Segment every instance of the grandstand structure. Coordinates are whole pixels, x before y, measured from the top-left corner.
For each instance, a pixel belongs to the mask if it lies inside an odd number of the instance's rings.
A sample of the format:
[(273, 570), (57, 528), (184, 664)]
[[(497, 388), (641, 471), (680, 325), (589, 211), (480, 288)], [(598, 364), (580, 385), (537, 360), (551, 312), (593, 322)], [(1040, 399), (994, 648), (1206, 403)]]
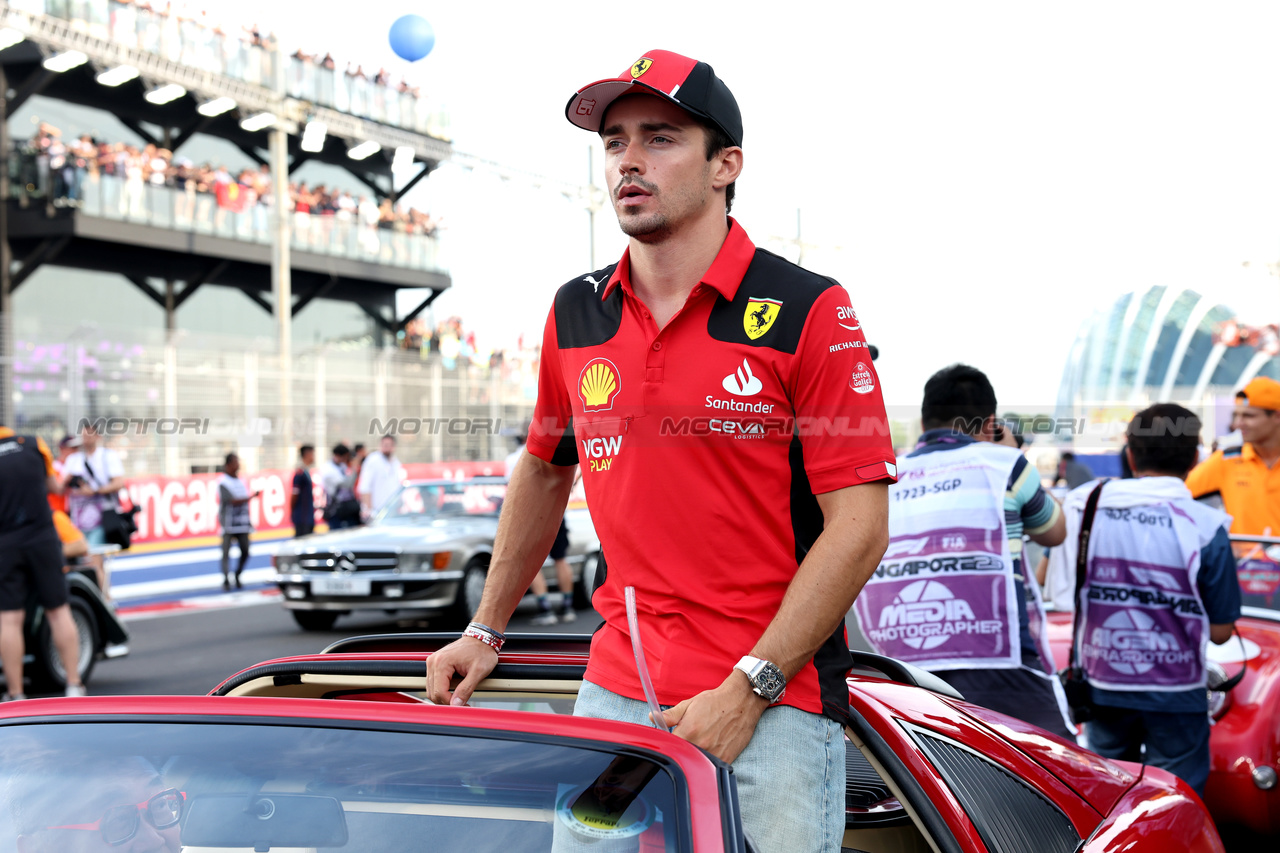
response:
[[(527, 381), (390, 347), (451, 283), (445, 252), (427, 220), (401, 211), (401, 197), (453, 154), (446, 116), (418, 93), (281, 52), (273, 38), (224, 32), (200, 20), (171, 18), (136, 4), (105, 0), (0, 2), (0, 149), (9, 160), (0, 177), (0, 421), (55, 438), (85, 419), (197, 418), (207, 424), (199, 437), (132, 432), (116, 440), (131, 474), (187, 474), (215, 467), (227, 451), (239, 450), (248, 467), (291, 464), (298, 442), (370, 441), (367, 423), (417, 417), (433, 423), (466, 415), (517, 424), (532, 405)], [(454, 434), (442, 428), (409, 439), (409, 461), (503, 457), (509, 449), (497, 430)], [(351, 179), (350, 210), (306, 212), (290, 186), (300, 170), (318, 165)], [(235, 154), (264, 181), (218, 177), (216, 189), (197, 180), (185, 154), (201, 147)], [(75, 148), (45, 124), (51, 112), (76, 125), (66, 133), (98, 145), (103, 161), (63, 179), (61, 155), (75, 162)], [(333, 332), (294, 347), (294, 326)], [(127, 153), (121, 140), (89, 138), (106, 125), (129, 134)], [(165, 158), (145, 180), (132, 164), (162, 154)], [(413, 308), (397, 313), (402, 291), (413, 292)], [(50, 154), (47, 144), (66, 145), (64, 155)]]
[(1066, 362), (1057, 400), (1058, 416), (1069, 418), (1110, 411), (1118, 418), (1156, 402), (1178, 402), (1203, 412), (1210, 428), (1222, 419), (1214, 409), (1229, 408), (1233, 393), (1257, 375), (1280, 379), (1280, 287), (1272, 280), (1266, 283), (1252, 281), (1241, 287), (1209, 287), (1204, 292), (1160, 285), (1124, 294), (1082, 324)]

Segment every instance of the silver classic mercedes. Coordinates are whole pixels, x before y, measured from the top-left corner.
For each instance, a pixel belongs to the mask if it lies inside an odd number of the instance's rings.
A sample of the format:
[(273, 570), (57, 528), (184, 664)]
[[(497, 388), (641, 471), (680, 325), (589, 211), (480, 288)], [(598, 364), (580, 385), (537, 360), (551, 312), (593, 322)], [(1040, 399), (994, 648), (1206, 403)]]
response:
[[(483, 592), (501, 508), (507, 489), (506, 479), (491, 477), (466, 480), (417, 481), (406, 484), (380, 509), (367, 525), (307, 536), (282, 543), (273, 560), (284, 604), (303, 630), (330, 630), (339, 616), (356, 611), (382, 611), (443, 618), (459, 627), (474, 617)], [(586, 509), (573, 509), (567, 515), (570, 544), (567, 558), (574, 570), (576, 608), (589, 609), (589, 589), (599, 562), (600, 546)], [(548, 557), (542, 571), (552, 590), (558, 585), (552, 563)]]

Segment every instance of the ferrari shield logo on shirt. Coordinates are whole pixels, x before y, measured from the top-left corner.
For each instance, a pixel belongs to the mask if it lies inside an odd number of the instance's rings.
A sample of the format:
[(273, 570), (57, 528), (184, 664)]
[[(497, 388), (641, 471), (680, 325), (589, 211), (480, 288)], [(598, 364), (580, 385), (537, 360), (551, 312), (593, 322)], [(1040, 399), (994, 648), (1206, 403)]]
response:
[(747, 304), (744, 314), (744, 330), (750, 339), (755, 340), (767, 333), (776, 319), (782, 305), (782, 301), (770, 299), (752, 299)]
[(855, 393), (862, 394), (866, 394), (870, 393), (874, 390), (875, 386), (874, 376), (868, 366), (860, 360), (855, 366), (849, 382), (850, 387)]
[(637, 79), (643, 75), (653, 64), (653, 60), (646, 58), (640, 58), (631, 68), (631, 75), (633, 79)]
[(606, 358), (595, 358), (587, 363), (580, 376), (578, 391), (585, 412), (610, 410), (620, 389), (620, 377), (616, 366)]

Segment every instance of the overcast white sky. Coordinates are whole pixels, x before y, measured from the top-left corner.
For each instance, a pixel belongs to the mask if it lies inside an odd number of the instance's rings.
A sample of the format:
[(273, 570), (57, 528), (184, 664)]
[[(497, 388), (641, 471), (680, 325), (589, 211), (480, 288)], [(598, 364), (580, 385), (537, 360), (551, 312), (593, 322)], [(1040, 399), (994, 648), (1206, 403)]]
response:
[[(648, 49), (670, 49), (707, 60), (738, 97), (743, 112), (745, 167), (734, 212), (759, 245), (794, 232), (797, 207), (802, 210), (807, 267), (837, 277), (850, 291), (870, 340), (881, 347), (880, 371), (888, 403), (914, 405), (930, 372), (961, 359), (989, 372), (1003, 406), (1051, 407), (1068, 348), (1083, 318), (1125, 291), (1160, 284), (1231, 294), (1267, 306), (1270, 323), (1280, 318), (1280, 284), (1263, 274), (1242, 272), (1241, 263), (1280, 259), (1280, 4), (1141, 2), (717, 2), (540, 2), (442, 3), (220, 0), (211, 7), (276, 30), (284, 42), (407, 72), (450, 106), (456, 149), (565, 180), (584, 181), (591, 136), (564, 121), (564, 103), (579, 85), (617, 73)], [(509, 345), (520, 332), (538, 336), (556, 286), (589, 270), (586, 215), (551, 192), (445, 166), (412, 200), (446, 217), (455, 287), (436, 302), (439, 316), (458, 313), (486, 345)], [(411, 67), (395, 59), (385, 37), (392, 20), (411, 11), (431, 21), (438, 37), (433, 54)], [(615, 259), (624, 244), (607, 209), (597, 243), (599, 267)]]

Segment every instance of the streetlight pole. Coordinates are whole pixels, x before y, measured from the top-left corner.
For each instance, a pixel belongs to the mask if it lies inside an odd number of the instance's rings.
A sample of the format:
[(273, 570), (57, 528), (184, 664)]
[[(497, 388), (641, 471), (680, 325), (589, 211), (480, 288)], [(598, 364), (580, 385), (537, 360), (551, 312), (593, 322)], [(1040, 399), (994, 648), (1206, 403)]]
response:
[[(280, 384), (278, 398), (281, 450), (277, 463), (280, 468), (288, 468), (292, 460), (292, 407), (291, 403), (292, 367), (291, 323), (292, 313), (289, 204), (288, 178), (289, 174), (288, 131), (278, 122), (269, 132), (269, 150), (274, 202), (273, 215), (272, 267), (271, 272), (273, 303), (277, 326)], [(285, 56), (278, 40), (275, 61), (275, 87), (282, 99), (286, 93)]]
[(6, 117), (7, 111), (7, 78), (4, 67), (0, 64), (0, 154), (5, 160), (0, 166), (0, 423), (16, 428), (16, 407), (13, 400), (14, 388), (14, 366), (13, 311), (11, 285), (11, 272), (12, 260), (8, 229), (8, 211), (10, 192), (9, 170), (7, 159), (9, 155), (9, 140)]

